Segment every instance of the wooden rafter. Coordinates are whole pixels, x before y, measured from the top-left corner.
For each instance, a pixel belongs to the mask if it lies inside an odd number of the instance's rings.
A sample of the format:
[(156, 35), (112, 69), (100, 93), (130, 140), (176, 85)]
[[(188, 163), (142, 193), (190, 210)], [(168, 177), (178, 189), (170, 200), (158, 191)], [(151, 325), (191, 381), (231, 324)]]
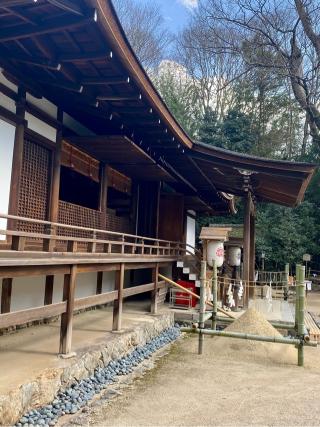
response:
[(137, 101), (141, 100), (141, 95), (137, 96), (130, 96), (112, 95), (100, 95), (96, 97), (98, 101), (111, 101), (109, 102), (118, 101)]
[(130, 78), (128, 77), (92, 77), (94, 78), (89, 78), (83, 79), (81, 83), (84, 85), (110, 85), (129, 84), (130, 82)]
[(31, 24), (22, 25), (18, 25), (7, 29), (0, 30), (0, 42), (5, 42), (33, 37), (46, 34), (62, 31), (68, 29), (75, 28), (97, 20), (96, 10), (93, 10), (84, 17), (79, 18), (78, 16), (57, 17), (49, 19), (44, 23), (40, 23), (36, 26)]
[(47, 0), (48, 2), (49, 3), (67, 12), (68, 12), (81, 16), (85, 15), (84, 14), (84, 12), (79, 5), (74, 2), (70, 0)]
[(58, 60), (61, 62), (67, 62), (78, 63), (97, 60), (104, 60), (106, 61), (111, 59), (112, 57), (112, 52), (110, 51), (102, 50), (104, 51), (99, 51), (83, 53), (78, 53), (76, 52), (68, 54), (62, 54), (58, 56)]
[(51, 59), (37, 57), (33, 56), (28, 56), (24, 54), (20, 53), (15, 55), (6, 53), (0, 51), (0, 55), (5, 55), (6, 59), (8, 60), (12, 60), (16, 62), (26, 63), (27, 64), (43, 68), (45, 68), (53, 70), (59, 70), (61, 69), (61, 65), (59, 62), (50, 60)]

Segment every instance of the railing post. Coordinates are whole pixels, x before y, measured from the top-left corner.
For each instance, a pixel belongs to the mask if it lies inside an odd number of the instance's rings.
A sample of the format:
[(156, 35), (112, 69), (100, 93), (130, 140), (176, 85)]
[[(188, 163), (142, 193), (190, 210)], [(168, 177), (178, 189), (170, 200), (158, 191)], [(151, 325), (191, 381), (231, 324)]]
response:
[(26, 241), (26, 237), (24, 236), (12, 236), (11, 249), (15, 251), (24, 251)]
[(67, 302), (66, 312), (61, 315), (60, 341), (60, 354), (67, 355), (71, 353), (72, 341), (73, 316), (75, 288), (76, 284), (77, 266), (72, 264), (70, 274), (66, 274), (64, 277), (63, 300)]
[[(201, 265), (200, 286), (200, 300), (199, 321), (199, 328), (202, 329), (204, 328), (204, 321), (206, 305), (205, 300), (206, 295), (205, 294), (206, 269), (206, 261), (201, 261)], [(200, 331), (199, 336), (198, 349), (198, 353), (200, 356), (203, 352), (203, 346), (204, 336)]]
[(212, 314), (212, 329), (215, 330), (216, 330), (216, 326), (217, 322), (216, 323), (217, 311), (217, 267), (216, 262), (214, 259), (212, 262), (213, 273), (212, 274), (212, 300), (213, 305)]
[(121, 245), (121, 254), (124, 254), (125, 252), (125, 244), (124, 246), (125, 238), (123, 234), (121, 237), (122, 244)]
[(304, 366), (304, 347), (303, 342), (305, 331), (304, 319), (305, 299), (305, 266), (300, 266), (299, 281), (298, 286), (297, 284), (298, 290), (297, 288), (298, 294), (298, 315), (297, 332), (301, 342), (298, 346), (298, 366)]
[(48, 234), (48, 238), (44, 238), (43, 241), (43, 251), (46, 252), (54, 252), (55, 240), (51, 238), (51, 235), (56, 232), (56, 228), (51, 225), (45, 225), (45, 234)]
[(122, 322), (122, 318), (123, 296), (124, 274), (124, 263), (120, 263), (120, 269), (116, 271), (115, 286), (115, 290), (118, 291), (118, 298), (114, 300), (113, 311), (113, 331), (119, 331), (121, 330)]

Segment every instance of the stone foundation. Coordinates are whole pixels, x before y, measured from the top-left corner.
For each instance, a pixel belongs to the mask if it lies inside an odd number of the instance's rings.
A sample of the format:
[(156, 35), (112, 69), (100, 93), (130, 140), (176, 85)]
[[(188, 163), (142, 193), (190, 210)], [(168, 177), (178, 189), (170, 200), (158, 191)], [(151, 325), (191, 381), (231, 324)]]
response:
[(67, 387), (77, 380), (85, 378), (93, 374), (95, 368), (105, 366), (112, 360), (116, 360), (130, 352), (137, 346), (145, 345), (150, 340), (158, 335), (164, 330), (172, 326), (174, 322), (173, 315), (169, 313), (150, 317), (153, 322), (143, 322), (138, 326), (121, 334), (108, 335), (105, 341), (101, 341), (88, 346), (80, 351), (75, 358), (67, 360), (61, 360), (58, 367), (54, 368), (48, 368), (35, 378), (30, 379), (28, 383), (23, 384), (6, 395), (0, 395), (0, 425), (12, 425), (25, 413), (33, 408), (45, 405), (52, 401), (59, 390)]

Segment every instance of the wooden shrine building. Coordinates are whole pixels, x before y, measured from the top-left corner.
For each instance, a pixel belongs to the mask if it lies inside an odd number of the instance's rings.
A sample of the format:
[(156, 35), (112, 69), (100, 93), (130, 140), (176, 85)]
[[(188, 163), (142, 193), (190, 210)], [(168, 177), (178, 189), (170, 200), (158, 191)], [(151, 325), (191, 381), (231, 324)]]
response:
[(182, 256), (194, 253), (194, 216), (199, 213), (220, 215), (234, 213), (234, 196), (245, 197), (246, 213), (244, 239), (244, 276), (253, 275), (255, 201), (264, 201), (294, 206), (300, 202), (315, 169), (314, 165), (269, 160), (242, 155), (192, 141), (169, 112), (132, 50), (109, 0), (1, 0), (0, 5), (0, 244), (1, 309), (0, 329), (61, 314), (60, 352), (68, 353), (71, 347), (72, 311), (110, 302), (114, 304), (113, 330), (121, 329), (122, 299), (138, 293), (150, 292), (151, 310), (156, 313), (158, 291), (166, 285), (158, 280), (158, 269), (167, 269)]

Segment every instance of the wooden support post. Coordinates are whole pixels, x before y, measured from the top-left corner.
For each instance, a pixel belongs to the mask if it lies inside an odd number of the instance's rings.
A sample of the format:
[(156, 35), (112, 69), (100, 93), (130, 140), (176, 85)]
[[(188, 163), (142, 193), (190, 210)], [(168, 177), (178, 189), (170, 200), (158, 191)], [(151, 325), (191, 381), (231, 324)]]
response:
[(100, 165), (99, 177), (100, 181), (99, 205), (99, 209), (101, 212), (105, 212), (107, 208), (107, 200), (108, 180), (108, 171), (109, 167), (108, 165), (101, 162)]
[(103, 277), (103, 273), (102, 271), (98, 271), (97, 274), (97, 279), (96, 294), (101, 294), (102, 292)]
[(67, 301), (67, 305), (66, 312), (61, 315), (60, 341), (60, 354), (67, 355), (71, 353), (72, 339), (73, 314), (74, 306), (74, 300), (76, 281), (77, 270), (77, 266), (73, 265), (71, 268), (71, 273), (64, 276), (63, 301)]
[(118, 291), (118, 298), (114, 301), (113, 310), (113, 331), (120, 331), (121, 329), (122, 323), (122, 319), (123, 297), (124, 275), (124, 263), (120, 263), (120, 270), (116, 270), (115, 286), (115, 290)]
[(55, 149), (54, 147), (53, 158), (52, 170), (51, 181), (51, 186), (49, 206), (49, 221), (54, 222), (58, 222), (59, 204), (60, 181), (61, 165), (61, 157), (63, 136), (62, 133), (63, 125), (62, 127), (63, 119), (63, 112), (59, 107), (57, 118), (61, 125), (57, 131)]
[(54, 275), (47, 275), (45, 281), (45, 288), (44, 305), (48, 305), (52, 304), (53, 298), (53, 293), (54, 279)]
[(158, 279), (159, 269), (159, 265), (157, 262), (155, 266), (152, 270), (152, 281), (154, 285), (154, 288), (151, 293), (151, 310), (150, 310), (152, 314), (157, 314), (158, 294)]
[[(9, 203), (8, 211), (10, 215), (18, 215), (19, 197), (21, 177), (23, 158), (24, 140), (25, 128), (25, 124), (22, 120), (16, 126), (14, 144), (12, 166), (11, 181), (11, 185)], [(19, 87), (18, 92), (18, 99), (16, 103), (16, 115), (21, 119), (25, 119), (26, 99), (26, 93), (25, 88)], [(8, 220), (8, 229), (16, 229), (16, 221), (12, 220)]]
[(8, 313), (10, 312), (11, 305), (11, 301), (12, 285), (13, 279), (11, 278), (5, 278), (2, 280), (2, 284), (1, 303), (1, 314)]
[(253, 297), (254, 293), (254, 286), (253, 288), (255, 277), (255, 241), (256, 237), (255, 232), (255, 215), (252, 213), (250, 216), (250, 259), (249, 263), (250, 263), (249, 267), (249, 271), (250, 285), (253, 286), (249, 288), (249, 297)]
[(250, 192), (248, 192), (245, 201), (244, 224), (244, 234), (243, 239), (244, 237), (243, 258), (243, 280), (245, 281), (244, 285), (245, 287), (245, 291), (244, 306), (248, 307), (249, 299), (249, 292), (248, 286), (250, 278), (250, 246), (251, 248), (250, 241), (250, 223), (251, 201), (251, 197)]

